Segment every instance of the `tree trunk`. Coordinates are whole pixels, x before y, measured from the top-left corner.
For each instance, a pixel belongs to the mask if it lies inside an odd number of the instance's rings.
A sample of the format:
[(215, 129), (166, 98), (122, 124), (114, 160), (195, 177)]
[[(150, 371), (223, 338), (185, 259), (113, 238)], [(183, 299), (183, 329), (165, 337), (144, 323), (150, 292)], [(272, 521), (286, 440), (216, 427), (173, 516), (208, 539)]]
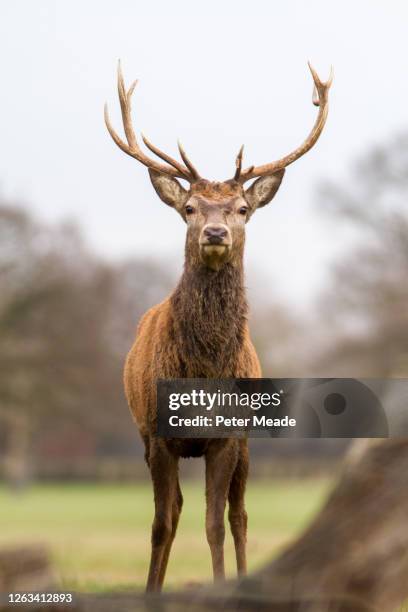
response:
[(3, 462), (3, 472), (4, 479), (11, 489), (18, 491), (25, 487), (29, 477), (28, 456), (30, 432), (29, 421), (26, 416), (18, 413), (9, 413), (4, 415), (4, 419), (6, 426), (6, 444)]

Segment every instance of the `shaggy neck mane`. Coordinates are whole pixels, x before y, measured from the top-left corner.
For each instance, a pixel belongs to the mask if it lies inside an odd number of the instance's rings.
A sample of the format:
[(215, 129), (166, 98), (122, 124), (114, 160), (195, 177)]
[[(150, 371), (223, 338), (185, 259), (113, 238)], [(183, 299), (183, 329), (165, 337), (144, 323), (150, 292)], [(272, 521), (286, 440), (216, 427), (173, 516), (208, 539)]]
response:
[(183, 275), (171, 299), (174, 318), (173, 323), (174, 339), (179, 349), (179, 354), (187, 377), (225, 377), (232, 376), (237, 356), (243, 344), (248, 309), (243, 281), (243, 266), (227, 264), (217, 273), (202, 266), (194, 267), (186, 263)]

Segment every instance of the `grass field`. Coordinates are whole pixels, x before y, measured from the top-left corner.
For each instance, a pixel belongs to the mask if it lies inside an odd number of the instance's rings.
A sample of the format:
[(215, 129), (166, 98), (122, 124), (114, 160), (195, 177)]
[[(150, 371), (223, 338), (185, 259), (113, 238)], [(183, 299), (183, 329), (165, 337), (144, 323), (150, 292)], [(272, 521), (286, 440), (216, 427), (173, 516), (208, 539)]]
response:
[[(85, 591), (98, 591), (144, 587), (148, 564), (150, 531), (153, 508), (151, 488), (149, 482), (132, 485), (50, 485), (34, 486), (24, 493), (17, 496), (0, 487), (0, 547), (11, 545), (43, 542), (49, 547), (64, 587)], [(301, 530), (320, 505), (330, 485), (328, 479), (310, 480), (280, 480), (254, 481), (248, 486), (247, 505), (249, 517), (248, 552), (249, 568), (254, 569), (267, 560)], [(185, 482), (182, 486), (185, 503), (167, 574), (166, 586), (178, 586), (191, 582), (204, 582), (211, 579), (211, 565), (204, 527), (204, 490), (202, 482)], [(235, 571), (232, 539), (227, 529), (226, 552), (227, 573), (232, 576)]]

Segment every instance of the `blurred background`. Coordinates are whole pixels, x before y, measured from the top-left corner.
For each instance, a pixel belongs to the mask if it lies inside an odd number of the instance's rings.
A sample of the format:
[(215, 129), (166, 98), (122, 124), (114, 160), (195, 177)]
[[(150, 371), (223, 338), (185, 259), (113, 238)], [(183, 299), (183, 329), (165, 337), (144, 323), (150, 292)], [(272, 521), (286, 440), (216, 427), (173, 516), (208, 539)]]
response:
[[(323, 79), (335, 68), (327, 126), (315, 149), (288, 169), (276, 200), (253, 217), (247, 231), (246, 272), (251, 311), (251, 331), (266, 377), (408, 377), (408, 156), (406, 36), (408, 6), (402, 1), (361, 0), (355, 4), (289, 1), (280, 5), (265, 0), (193, 3), (181, 0), (141, 2), (16, 0), (2, 3), (0, 42), (3, 86), (0, 119), (0, 491), (0, 547), (43, 540), (52, 550), (61, 579), (67, 586), (93, 590), (144, 583), (148, 559), (152, 498), (138, 433), (132, 423), (123, 393), (122, 367), (141, 314), (171, 291), (181, 273), (185, 227), (178, 216), (156, 198), (144, 167), (118, 151), (103, 125), (103, 104), (107, 99), (114, 124), (121, 129), (116, 92), (116, 62), (120, 56), (127, 81), (140, 78), (133, 102), (135, 127), (172, 155), (179, 137), (199, 170), (207, 179), (224, 180), (233, 175), (235, 154), (244, 142), (247, 165), (265, 163), (291, 151), (305, 138), (317, 114), (311, 103), (312, 85), (306, 62), (309, 58)], [(250, 523), (249, 557), (253, 568), (300, 530), (319, 505), (330, 485), (333, 469), (348, 444), (345, 440), (252, 441), (252, 478), (248, 496)], [(169, 571), (169, 584), (210, 578), (210, 563), (203, 527), (204, 490), (201, 461), (184, 462), (186, 508)], [(232, 568), (232, 547), (226, 554)]]

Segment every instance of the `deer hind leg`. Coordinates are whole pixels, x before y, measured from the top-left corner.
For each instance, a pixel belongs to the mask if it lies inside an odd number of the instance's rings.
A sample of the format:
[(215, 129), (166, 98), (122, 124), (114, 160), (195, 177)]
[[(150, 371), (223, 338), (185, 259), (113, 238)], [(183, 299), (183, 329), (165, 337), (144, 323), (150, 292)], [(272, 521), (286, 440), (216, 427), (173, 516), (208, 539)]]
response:
[(247, 523), (247, 516), (244, 499), (249, 465), (249, 457), (247, 444), (247, 440), (241, 440), (240, 444), (238, 462), (232, 477), (228, 496), (229, 502), (229, 511), (228, 515), (231, 531), (234, 541), (238, 575), (245, 575), (247, 570), (246, 561), (246, 545)]
[[(167, 564), (173, 530), (173, 508), (177, 495), (178, 469), (178, 459), (169, 452), (162, 440), (151, 438), (150, 443), (149, 465), (153, 484), (154, 492), (155, 515), (152, 527), (151, 542), (152, 548), (150, 565), (146, 589), (147, 592), (160, 591), (165, 571), (162, 572), (162, 566)], [(167, 548), (168, 552), (166, 557)]]
[(170, 553), (171, 549), (176, 533), (182, 508), (183, 503), (183, 499), (181, 490), (180, 485), (177, 478), (176, 493), (175, 497), (173, 501), (172, 514), (172, 529), (171, 536), (167, 544), (164, 552), (160, 570), (159, 581), (160, 590), (163, 584), (168, 563)]
[(238, 456), (237, 440), (231, 439), (225, 440), (214, 440), (206, 453), (206, 498), (207, 502), (206, 515), (206, 533), (211, 552), (212, 560), (214, 581), (217, 582), (225, 579), (224, 555), (224, 544), (225, 534), (224, 517), (226, 502), (232, 476), (236, 467)]

